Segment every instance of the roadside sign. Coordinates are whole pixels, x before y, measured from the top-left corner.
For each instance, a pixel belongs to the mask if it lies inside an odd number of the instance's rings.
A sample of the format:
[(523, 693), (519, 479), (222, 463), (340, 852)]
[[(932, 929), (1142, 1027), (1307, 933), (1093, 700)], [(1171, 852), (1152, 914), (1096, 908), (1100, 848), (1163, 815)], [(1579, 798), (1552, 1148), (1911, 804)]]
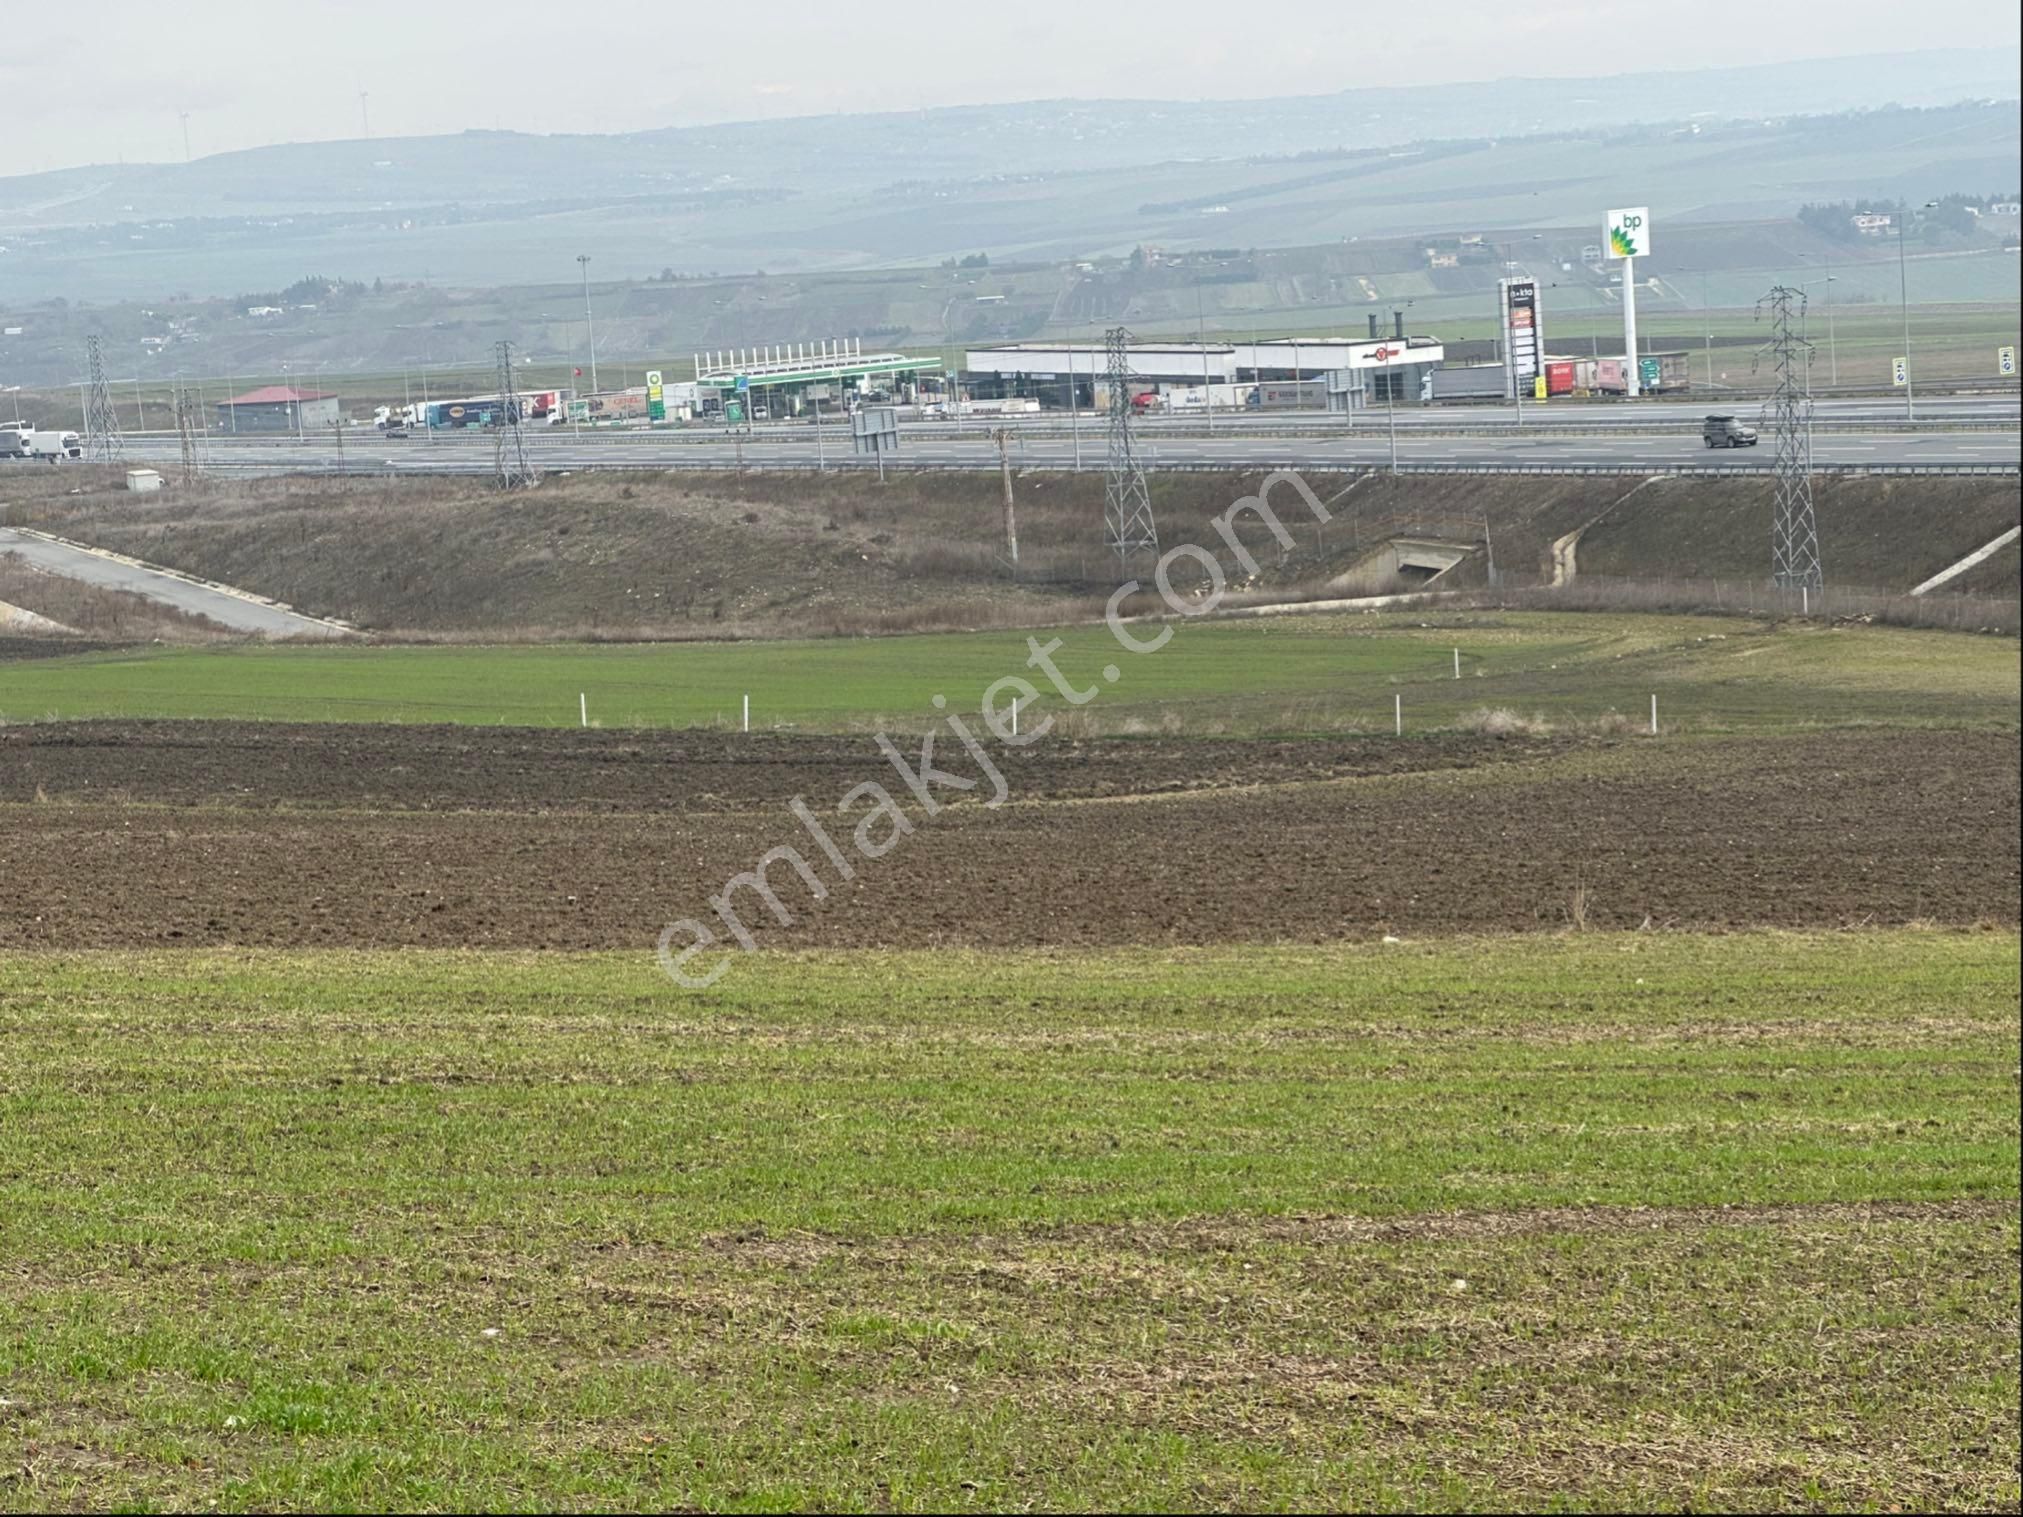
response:
[(1535, 377), (1533, 385), (1534, 399), (1539, 402), (1545, 402), (1548, 397), (1548, 385), (1546, 377), (1542, 374)]
[(1998, 351), (1998, 374), (2003, 377), (2014, 377), (2017, 373), (2017, 349), (2013, 346), (2003, 346)]
[(647, 399), (647, 412), (649, 421), (665, 421), (666, 415), (662, 371), (653, 370), (646, 373)]
[(1893, 359), (1892, 364), (1892, 383), (1894, 387), (1906, 387), (1909, 381), (1908, 362), (1907, 356), (1900, 356)]
[(750, 381), (748, 376), (740, 375), (735, 377), (734, 386), (737, 391), (742, 392), (748, 391), (750, 387)]
[(1606, 229), (1608, 257), (1624, 259), (1646, 256), (1651, 250), (1648, 207), (1612, 209), (1607, 214)]
[(743, 420), (744, 413), (742, 404), (737, 400), (730, 400), (725, 403), (724, 410), (726, 422), (735, 423)]

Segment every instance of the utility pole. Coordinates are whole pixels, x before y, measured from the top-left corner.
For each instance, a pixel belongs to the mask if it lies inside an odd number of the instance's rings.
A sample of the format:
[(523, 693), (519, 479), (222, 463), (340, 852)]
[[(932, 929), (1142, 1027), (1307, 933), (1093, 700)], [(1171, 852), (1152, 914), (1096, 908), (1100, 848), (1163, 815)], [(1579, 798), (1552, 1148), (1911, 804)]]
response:
[(110, 463), (123, 457), (123, 438), (104, 373), (101, 338), (94, 333), (87, 338), (89, 389), (85, 419), (89, 445), (88, 456), (93, 460)]
[(577, 261), (582, 270), (584, 299), (586, 315), (586, 333), (591, 371), (591, 389), (593, 394), (601, 393), (598, 383), (594, 328), (588, 279), (588, 265), (591, 260), (589, 255), (577, 255)]
[(1120, 325), (1106, 331), (1107, 380), (1110, 388), (1108, 414), (1108, 450), (1105, 501), (1107, 543), (1118, 556), (1120, 569), (1127, 567), (1131, 554), (1140, 551), (1158, 552), (1157, 532), (1144, 473), (1134, 454), (1131, 429), (1132, 408), (1129, 384), (1131, 369), (1128, 330)]
[(1008, 458), (1009, 429), (1001, 425), (994, 429), (992, 434), (999, 452), (1002, 484), (1004, 529), (1008, 554), (1011, 562), (1013, 579), (1017, 577), (1019, 555), (1016, 528), (1013, 481)]
[(361, 89), (358, 94), (361, 111), (361, 123), (363, 140), (371, 141), (368, 106), (369, 91)]
[(1775, 434), (1775, 506), (1773, 526), (1772, 584), (1780, 588), (1816, 592), (1823, 590), (1823, 574), (1818, 547), (1811, 475), (1811, 408), (1804, 373), (1813, 349), (1801, 334), (1807, 296), (1802, 289), (1779, 285), (1758, 302), (1757, 314), (1760, 319), (1767, 309), (1773, 323), (1771, 341), (1761, 353), (1771, 356), (1777, 375), (1777, 388), (1770, 403)]
[(180, 120), (184, 154), (184, 159), (186, 166), (191, 160), (191, 154), (189, 128), (190, 112), (186, 110), (177, 112)]

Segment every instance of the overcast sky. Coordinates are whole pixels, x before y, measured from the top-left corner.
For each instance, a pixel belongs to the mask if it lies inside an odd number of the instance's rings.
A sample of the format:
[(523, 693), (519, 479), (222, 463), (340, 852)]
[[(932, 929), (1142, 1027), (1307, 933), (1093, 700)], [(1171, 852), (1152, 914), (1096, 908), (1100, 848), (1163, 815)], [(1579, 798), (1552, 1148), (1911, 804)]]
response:
[(359, 136), (363, 90), (374, 137), (488, 128), (604, 132), (760, 117), (1078, 96), (1253, 97), (1334, 91), (1359, 83), (1417, 84), (1516, 76), (1611, 74), (1951, 46), (2016, 50), (2020, 38), (2014, 0), (1837, 0), (1701, 0), (1688, 8), (1645, 0), (1444, 0), (1438, 4), (1336, 0), (1120, 0), (1116, 3), (869, 4), (579, 0), (96, 0), (74, 12), (46, 9), (0, 57), (0, 135), (15, 173), (93, 161), (181, 159), (179, 112), (187, 110), (196, 155), (281, 141)]

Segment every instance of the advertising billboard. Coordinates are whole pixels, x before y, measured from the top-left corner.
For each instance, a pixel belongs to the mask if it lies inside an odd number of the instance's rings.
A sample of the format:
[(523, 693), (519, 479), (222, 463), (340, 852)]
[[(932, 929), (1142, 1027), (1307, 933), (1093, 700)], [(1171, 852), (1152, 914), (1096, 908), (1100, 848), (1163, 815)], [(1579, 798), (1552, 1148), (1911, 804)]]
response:
[(1630, 258), (1646, 256), (1651, 250), (1648, 207), (1608, 210), (1606, 228), (1606, 241), (1608, 256), (1612, 258)]
[(1543, 341), (1539, 286), (1535, 279), (1527, 277), (1501, 280), (1504, 344), (1512, 382), (1520, 393), (1532, 391), (1534, 380), (1543, 373)]
[(664, 421), (666, 417), (665, 401), (662, 372), (658, 370), (649, 370), (646, 375), (646, 387), (647, 415), (650, 422)]

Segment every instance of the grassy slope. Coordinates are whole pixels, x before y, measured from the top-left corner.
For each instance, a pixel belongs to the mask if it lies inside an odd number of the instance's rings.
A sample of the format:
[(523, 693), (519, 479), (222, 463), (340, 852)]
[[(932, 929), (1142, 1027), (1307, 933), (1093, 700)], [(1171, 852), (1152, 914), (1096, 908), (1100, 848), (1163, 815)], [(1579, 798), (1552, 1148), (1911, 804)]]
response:
[[(989, 475), (905, 475), (884, 487), (859, 478), (581, 476), (547, 482), (531, 505), (469, 482), (288, 480), (212, 484), (160, 504), (126, 495), (111, 473), (54, 480), (44, 471), (6, 479), (7, 518), (245, 587), (360, 626), (436, 637), (849, 632), (1041, 622), (1084, 615), (1091, 597), (1108, 594), (1114, 561), (1099, 548), (1101, 473), (1024, 475), (1016, 485), (1025, 584), (1013, 584), (1002, 569), (999, 482)], [(1336, 515), (1323, 531), (1283, 486), (1273, 501), (1296, 541), (1290, 556), (1249, 516), (1243, 534), (1263, 568), (1254, 589), (1325, 586), (1356, 563), (1362, 548), (1412, 524), (1477, 540), (1486, 520), (1505, 585), (1549, 577), (1552, 541), (1600, 519), (1581, 544), (1585, 574), (1761, 584), (1766, 579), (1772, 492), (1767, 482), (1670, 481), (1635, 492), (1636, 479), (1367, 478), (1344, 495), (1346, 480), (1316, 475), (1311, 482)], [(1831, 585), (1904, 591), (2016, 522), (2013, 479), (1830, 480), (1819, 485), (1819, 525)], [(1221, 544), (1209, 520), (1258, 486), (1257, 475), (1156, 477), (1153, 497), (1164, 541)]]
[(0, 1461), (11, 1504), (862, 1506), (2013, 1505), (2017, 1499), (2015, 937), (2011, 935), (1609, 937), (1261, 952), (761, 957), (705, 998), (679, 997), (636, 955), (19, 955), (0, 966), (0, 1031), (9, 1050), (0, 1170)]
[[(1168, 717), (1183, 731), (1389, 724), (1399, 694), (1416, 729), (1452, 723), (1487, 705), (1576, 720), (1618, 711), (1641, 717), (1655, 692), (1666, 722), (1710, 728), (1769, 727), (1855, 719), (2012, 724), (2018, 719), (2018, 650), (2014, 640), (1898, 629), (1763, 625), (1717, 618), (1529, 613), (1313, 615), (1180, 626), (1157, 654), (1127, 657), (1100, 625), (1060, 629), (1059, 667), (1075, 685), (1102, 689), (1075, 719), (1098, 729)], [(752, 694), (755, 725), (836, 729), (883, 723), (914, 731), (935, 720), (930, 697), (944, 692), (956, 710), (971, 709), (1000, 675), (1028, 674), (1026, 634), (1001, 632), (808, 642), (542, 647), (242, 647), (220, 650), (130, 650), (0, 664), (0, 718), (141, 716), (576, 725), (583, 693), (593, 720), (610, 727), (736, 724), (743, 694)], [(1066, 713), (1065, 703), (1042, 680), (1041, 712)], [(1114, 661), (1121, 679), (1104, 687), (1099, 671)], [(1465, 677), (1452, 678), (1456, 647)]]

